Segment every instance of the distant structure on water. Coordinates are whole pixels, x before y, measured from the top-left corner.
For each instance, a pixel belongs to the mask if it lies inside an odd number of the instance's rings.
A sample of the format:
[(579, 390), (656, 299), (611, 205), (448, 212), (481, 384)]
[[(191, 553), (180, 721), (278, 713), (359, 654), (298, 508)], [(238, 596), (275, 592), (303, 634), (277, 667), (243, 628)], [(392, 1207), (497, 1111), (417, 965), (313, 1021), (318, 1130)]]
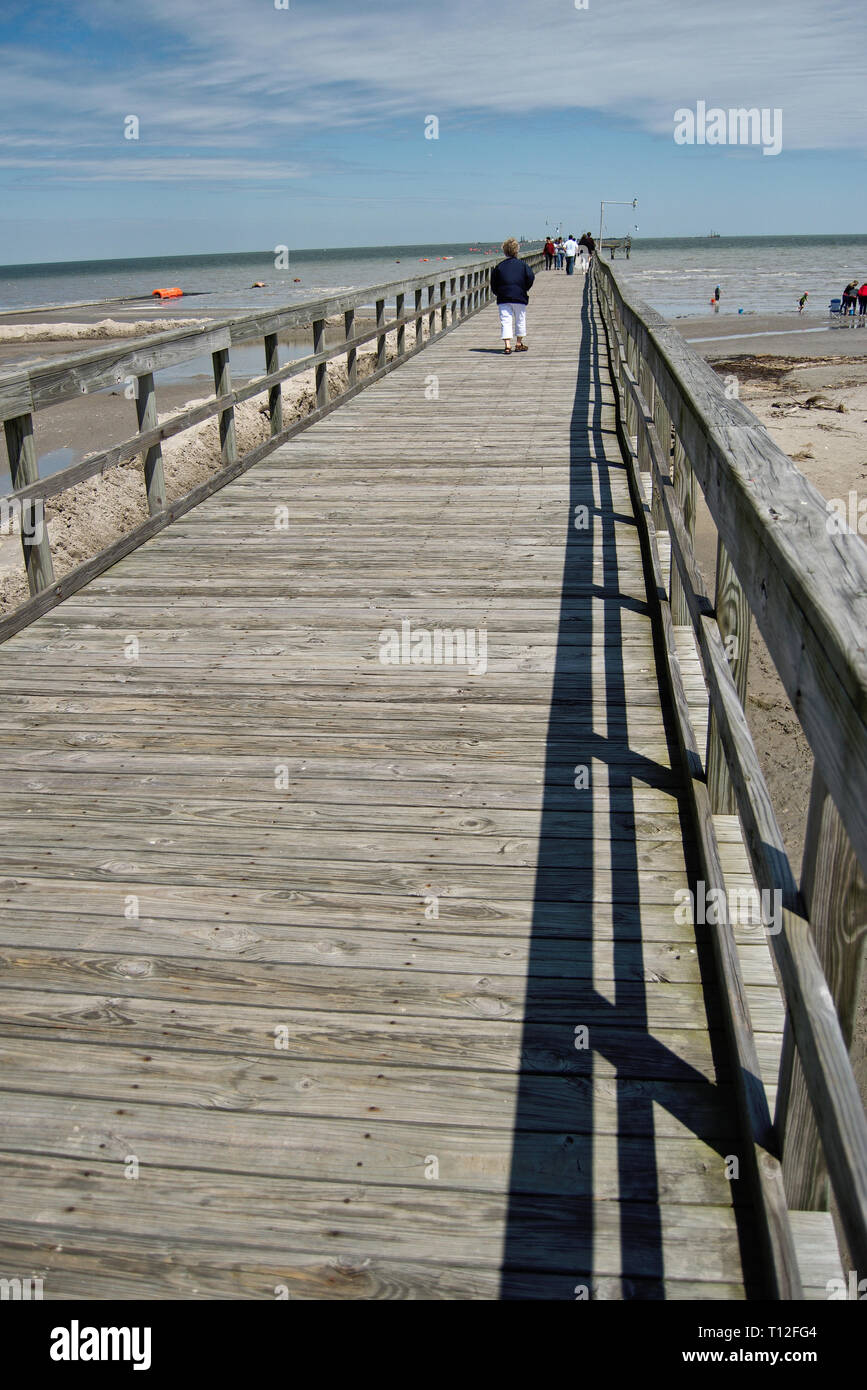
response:
[(610, 259), (614, 259), (617, 250), (624, 250), (628, 260), (631, 252), (632, 239), (630, 235), (623, 237), (602, 238), (601, 249), (608, 249), (610, 252)]

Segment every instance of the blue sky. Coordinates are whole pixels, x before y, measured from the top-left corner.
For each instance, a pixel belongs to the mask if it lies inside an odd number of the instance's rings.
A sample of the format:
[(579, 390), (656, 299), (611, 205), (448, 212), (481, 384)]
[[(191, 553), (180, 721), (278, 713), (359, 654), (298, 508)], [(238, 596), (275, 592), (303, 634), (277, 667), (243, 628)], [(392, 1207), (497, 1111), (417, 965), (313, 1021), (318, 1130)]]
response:
[[(0, 263), (255, 249), (473, 240), (544, 231), (546, 217), (574, 231), (598, 227), (599, 201), (639, 197), (639, 210), (611, 208), (608, 227), (648, 235), (822, 233), (867, 231), (863, 65), (867, 27), (863, 0), (728, 0), (592, 0), (580, 11), (571, 0), (385, 0), (353, 5), (340, 0), (288, 0), (288, 10), (269, 0), (73, 0), (46, 6), (0, 0), (4, 79), (0, 101)], [(674, 111), (697, 103), (781, 109), (784, 149), (775, 157), (755, 147), (678, 146), (673, 139)], [(425, 117), (439, 120), (439, 140), (425, 140)], [(138, 117), (139, 139), (124, 139), (126, 117)]]

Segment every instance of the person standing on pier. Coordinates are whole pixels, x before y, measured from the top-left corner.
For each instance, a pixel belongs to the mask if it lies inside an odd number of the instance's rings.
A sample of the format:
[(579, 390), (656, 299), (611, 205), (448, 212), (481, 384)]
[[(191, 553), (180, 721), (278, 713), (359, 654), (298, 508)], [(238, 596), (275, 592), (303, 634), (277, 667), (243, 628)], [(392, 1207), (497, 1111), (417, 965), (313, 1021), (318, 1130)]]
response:
[(563, 268), (564, 258), (564, 244), (562, 236), (558, 236), (555, 246), (555, 269), (559, 271)]
[(553, 265), (555, 253), (555, 247), (553, 242), (549, 236), (544, 244), (545, 268), (548, 272), (551, 270)]
[(535, 276), (527, 261), (519, 259), (519, 244), (515, 238), (511, 237), (504, 241), (502, 248), (506, 258), (495, 267), (491, 274), (491, 288), (497, 299), (505, 354), (512, 353), (511, 338), (515, 335), (517, 352), (528, 351), (523, 339), (526, 331), (526, 311), (528, 303), (528, 293), (534, 282)]
[(578, 244), (571, 233), (564, 244), (564, 251), (566, 262), (566, 273), (571, 276), (574, 273), (575, 259), (578, 249)]

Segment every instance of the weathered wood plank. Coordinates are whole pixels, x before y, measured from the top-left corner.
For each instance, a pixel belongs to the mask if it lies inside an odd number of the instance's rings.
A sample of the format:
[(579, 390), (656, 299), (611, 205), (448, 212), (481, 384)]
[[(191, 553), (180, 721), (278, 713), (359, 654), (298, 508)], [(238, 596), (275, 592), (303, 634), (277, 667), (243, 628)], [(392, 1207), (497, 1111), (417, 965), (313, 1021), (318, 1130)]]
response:
[[(177, 1287), (230, 1296), (284, 1260), (302, 1292), (324, 1287), (340, 1221), (358, 1222), (339, 1251), (371, 1291), (393, 1281), (405, 1296), (539, 1296), (583, 1275), (600, 1297), (683, 1297), (687, 1285), (733, 1298), (759, 1286), (759, 1257), (745, 1190), (725, 1178), (724, 1157), (742, 1152), (707, 931), (677, 911), (694, 859), (669, 701), (661, 696), (641, 545), (617, 442), (613, 392), (602, 384), (592, 303), (576, 340), (575, 307), (550, 280), (534, 303), (534, 354), (516, 361), (480, 352), (471, 377), (443, 331), (449, 289), (473, 312), (489, 298), (486, 273), (429, 277), (400, 289), (429, 346), (338, 410), (317, 408), (298, 452), (275, 453), (185, 516), (182, 529), (127, 558), (0, 652), (0, 743), (8, 776), (0, 907), (0, 1047), (9, 1099), (0, 1236), (13, 1243), (49, 1233), (65, 1284), (101, 1292), (94, 1252), (144, 1292), (173, 1287), (159, 1251), (177, 1254)], [(487, 674), (444, 666), (386, 667), (378, 658), (378, 633), (408, 620), (486, 630)], [(747, 940), (741, 955), (756, 1001), (758, 1065), (771, 1068), (779, 1025), (765, 955)], [(144, 1152), (140, 1183), (115, 1194), (118, 1149)], [(493, 309), (462, 328), (462, 348), (497, 343)], [(379, 291), (373, 336), (399, 340)], [(286, 502), (289, 475), (290, 530), (274, 531), (273, 504)], [(260, 315), (255, 334), (275, 347), (281, 324)], [(570, 525), (576, 503), (590, 505), (588, 535)], [(128, 633), (138, 637), (140, 662), (123, 659)], [(424, 399), (429, 372), (440, 377), (440, 400)], [(701, 676), (695, 661), (683, 685), (696, 698)], [(428, 1154), (440, 1159), (438, 1186), (423, 1171)]]

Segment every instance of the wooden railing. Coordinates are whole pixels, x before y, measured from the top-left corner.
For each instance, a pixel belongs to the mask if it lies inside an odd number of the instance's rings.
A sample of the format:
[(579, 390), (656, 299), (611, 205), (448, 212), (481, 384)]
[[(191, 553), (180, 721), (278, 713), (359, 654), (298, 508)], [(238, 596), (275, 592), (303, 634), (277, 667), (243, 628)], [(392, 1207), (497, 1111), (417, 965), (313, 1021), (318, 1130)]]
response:
[[(725, 921), (712, 930), (744, 1125), (752, 1140), (750, 1165), (775, 1297), (802, 1297), (788, 1210), (827, 1210), (829, 1176), (849, 1253), (861, 1276), (867, 1275), (867, 1122), (849, 1058), (867, 924), (867, 673), (867, 548), (855, 533), (837, 534), (824, 500), (739, 400), (729, 398), (718, 376), (662, 317), (635, 297), (610, 266), (595, 258), (591, 284), (601, 306), (619, 399), (620, 430), (648, 562), (653, 570), (682, 752), (688, 769), (706, 891), (726, 889), (712, 816), (738, 812), (758, 889), (780, 894), (782, 926), (769, 934), (786, 1007), (786, 1029), (773, 1123), (761, 1076), (733, 930)], [(755, 620), (813, 753), (814, 769), (800, 887), (789, 861), (744, 712), (751, 619)], [(705, 673), (710, 715), (707, 749), (697, 747), (680, 672), (674, 627), (691, 624)], [(706, 592), (693, 549), (698, 485), (718, 533), (715, 599)], [(661, 574), (657, 537), (668, 532), (671, 573)]]
[[(18, 519), (31, 598), (0, 620), (0, 641), (17, 631), (278, 447), (489, 303), (492, 258), (454, 267), (441, 266), (417, 277), (268, 311), (215, 321), (200, 329), (179, 329), (25, 369), (0, 374), (0, 419), (4, 424), (12, 489), (0, 502), (3, 517)], [(46, 501), (81, 482), (141, 457), (149, 519), (56, 580), (47, 525), (43, 525)], [(33, 431), (33, 414), (41, 409), (125, 382), (133, 387), (138, 431), (125, 441), (40, 480)], [(161, 447), (163, 442), (211, 418), (218, 417), (222, 467), (185, 496), (167, 502)], [(210, 353), (213, 365), (214, 395), (203, 404), (175, 413), (158, 424), (154, 372)], [(266, 392), (271, 436), (263, 443), (239, 457), (233, 410), (238, 404)], [(311, 369), (315, 372), (315, 404), (303, 418), (283, 425), (281, 383)], [(233, 389), (231, 347), (263, 339), (265, 373)], [(310, 325), (313, 353), (279, 367), (279, 334)], [(332, 396), (328, 379), (328, 361), (346, 356), (347, 387)], [(374, 371), (359, 379), (357, 349), (376, 342)], [(328, 348), (325, 343), (326, 320), (343, 315), (343, 340)], [(375, 327), (363, 333), (354, 331), (357, 309), (374, 305)], [(388, 360), (386, 335), (396, 333), (396, 354)], [(541, 251), (524, 256), (534, 267), (543, 261)], [(414, 325), (414, 345), (407, 347), (406, 326)]]

